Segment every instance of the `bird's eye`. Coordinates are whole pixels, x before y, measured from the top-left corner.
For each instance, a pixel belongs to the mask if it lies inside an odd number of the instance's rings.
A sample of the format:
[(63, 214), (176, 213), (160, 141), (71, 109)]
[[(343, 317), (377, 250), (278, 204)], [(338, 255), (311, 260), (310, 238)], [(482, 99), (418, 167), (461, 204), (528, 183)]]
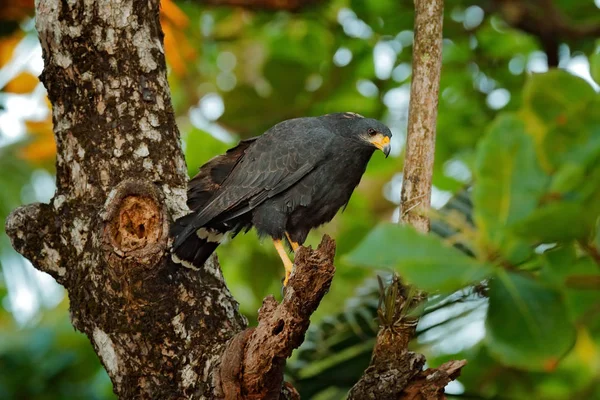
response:
[(368, 129), (368, 134), (372, 136), (376, 135), (376, 133), (377, 133), (375, 129), (371, 128)]

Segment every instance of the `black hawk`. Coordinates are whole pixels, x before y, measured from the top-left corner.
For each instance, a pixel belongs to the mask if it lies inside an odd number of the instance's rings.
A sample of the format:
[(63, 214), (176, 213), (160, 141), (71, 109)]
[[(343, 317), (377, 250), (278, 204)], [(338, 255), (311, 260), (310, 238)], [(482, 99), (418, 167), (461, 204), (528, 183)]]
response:
[(237, 146), (212, 159), (200, 168), (199, 172), (189, 183), (187, 204), (193, 212), (175, 221), (172, 229), (173, 243), (173, 261), (200, 268), (217, 247), (227, 233), (234, 235), (254, 227), (260, 236), (270, 236), (283, 262), (286, 272), (284, 283), (286, 285), (293, 266), (281, 242), (285, 237), (294, 252), (303, 244), (310, 230), (331, 220), (340, 208), (347, 204), (354, 189), (358, 185), (370, 159), (376, 149), (381, 149), (387, 158), (390, 151), (391, 130), (379, 121), (348, 112), (287, 120), (277, 124), (260, 136), (241, 141)]

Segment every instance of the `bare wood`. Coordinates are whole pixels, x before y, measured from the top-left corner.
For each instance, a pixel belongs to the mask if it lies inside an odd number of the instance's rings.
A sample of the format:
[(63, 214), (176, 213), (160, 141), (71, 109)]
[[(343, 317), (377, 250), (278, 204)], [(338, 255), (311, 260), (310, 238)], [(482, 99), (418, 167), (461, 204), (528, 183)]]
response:
[(406, 301), (413, 303), (420, 299), (409, 298), (406, 289), (399, 280), (394, 279), (388, 288), (386, 296), (393, 292), (392, 301), (384, 301), (392, 308), (393, 314), (386, 325), (380, 319), (380, 326), (369, 367), (365, 371), (360, 379), (349, 392), (348, 400), (375, 399), (400, 399), (404, 390), (414, 377), (418, 375), (425, 363), (425, 357), (420, 354), (408, 351), (408, 345), (415, 332), (416, 322), (405, 318), (402, 312)]
[(438, 99), (442, 59), (442, 40), (443, 0), (415, 0), (415, 34), (413, 48), (413, 75), (411, 85), (407, 138), (401, 197), (401, 220), (422, 232), (429, 232), (430, 222), (427, 213), (430, 207), (432, 178), (434, 161)]
[[(279, 305), (272, 296), (267, 297), (259, 311), (258, 326), (242, 332), (233, 339), (223, 356), (217, 386), (221, 388), (223, 397), (227, 399), (279, 399), (282, 391), (285, 361), (302, 342), (312, 314), (317, 308), (324, 295), (328, 292), (335, 270), (333, 263), (335, 252), (335, 242), (326, 235), (316, 251), (302, 246), (296, 253), (294, 271), (285, 290), (284, 298)], [(288, 398), (300, 398), (289, 384), (285, 389)]]
[(433, 369), (430, 368), (421, 372), (412, 379), (410, 383), (405, 389), (401, 395), (402, 400), (442, 400), (446, 399), (444, 392), (445, 386), (450, 382), (456, 379), (460, 376), (461, 369), (466, 365), (466, 360), (454, 360), (444, 363), (440, 367)]

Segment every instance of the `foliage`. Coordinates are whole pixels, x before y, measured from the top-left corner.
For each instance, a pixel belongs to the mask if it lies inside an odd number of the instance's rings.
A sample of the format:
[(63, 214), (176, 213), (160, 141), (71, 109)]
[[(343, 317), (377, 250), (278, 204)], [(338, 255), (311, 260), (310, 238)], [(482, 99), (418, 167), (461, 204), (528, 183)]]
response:
[[(324, 232), (337, 239), (336, 279), (316, 315), (306, 341), (289, 364), (288, 376), (308, 399), (340, 399), (368, 364), (376, 328), (378, 292), (374, 275), (394, 272), (432, 293), (412, 347), (427, 354), (432, 367), (454, 357), (470, 361), (459, 380), (466, 394), (485, 398), (540, 399), (600, 398), (596, 383), (600, 377), (599, 248), (600, 117), (597, 87), (563, 70), (547, 70), (540, 39), (511, 25), (491, 6), (497, 1), (447, 0), (444, 24), (445, 36), (434, 181), (434, 201), (455, 195), (445, 208), (433, 212), (433, 236), (425, 237), (405, 227), (379, 223), (397, 218), (410, 78), (413, 18), (412, 1), (327, 0), (297, 13), (256, 11), (163, 0), (161, 13), (172, 96), (190, 172), (240, 139), (258, 134), (282, 119), (338, 111), (352, 111), (384, 120), (394, 131), (392, 158), (375, 155), (346, 211), (309, 236), (309, 244), (316, 244)], [(53, 173), (54, 148), (50, 113), (26, 113), (30, 107), (48, 110), (41, 87), (31, 78), (41, 72), (24, 61), (38, 46), (31, 20), (33, 1), (21, 0), (0, 11), (0, 118), (0, 220), (19, 204), (51, 197), (51, 188), (41, 195), (35, 176), (40, 168)], [(12, 323), (8, 311), (0, 311), (0, 344), (0, 363), (12, 362), (10, 370), (1, 365), (0, 398), (106, 398), (106, 376), (86, 339), (69, 327), (65, 301), (56, 310), (41, 309), (41, 322), (34, 318), (24, 327)], [(265, 294), (280, 294), (281, 264), (271, 245), (250, 233), (220, 247), (218, 252), (228, 285), (252, 322)], [(591, 77), (600, 82), (600, 41), (587, 37), (565, 39), (559, 50), (562, 69), (589, 60)], [(592, 1), (553, 1), (575, 27), (600, 23), (600, 14)], [(5, 267), (15, 257), (2, 230), (0, 254), (4, 277), (18, 269)], [(7, 310), (13, 309), (14, 293), (6, 278), (0, 282), (0, 299)], [(8, 117), (23, 123), (24, 135), (11, 134)], [(37, 371), (24, 386), (13, 386), (27, 375), (23, 371)]]
[(83, 334), (74, 334), (73, 329), (68, 320), (61, 318), (57, 319), (55, 314), (67, 312), (64, 306), (50, 312), (34, 329), (17, 330), (4, 328), (0, 330), (0, 387), (0, 397), (7, 400), (18, 399), (42, 399), (46, 400), (59, 399), (110, 399), (115, 398), (112, 392), (112, 386), (105, 372), (97, 367), (97, 357), (90, 346), (89, 341)]
[[(489, 286), (489, 306), (486, 319), (485, 357), (492, 357), (498, 364), (539, 375), (575, 365), (571, 360), (579, 355), (579, 346), (586, 346), (593, 370), (597, 374), (600, 356), (596, 348), (600, 342), (600, 295), (598, 289), (600, 259), (597, 245), (600, 191), (600, 120), (596, 111), (600, 105), (600, 97), (586, 82), (563, 71), (556, 70), (529, 78), (524, 88), (522, 107), (514, 112), (499, 115), (492, 123), (478, 146), (474, 168), (475, 178), (472, 189), (475, 227), (457, 231), (455, 240), (450, 237), (443, 240), (421, 235), (411, 228), (397, 225), (384, 225), (376, 228), (350, 256), (350, 260), (378, 268), (393, 268), (410, 282), (431, 292), (450, 293), (460, 287), (485, 281)], [(468, 258), (446, 244), (449, 240), (471, 249), (474, 255)], [(569, 382), (558, 378), (554, 385), (567, 392)], [(585, 382), (591, 386), (596, 378), (593, 371)], [(515, 397), (520, 398), (526, 394), (515, 386)]]
[[(422, 235), (410, 226), (394, 224), (385, 224), (379, 226), (369, 234), (361, 244), (349, 257), (349, 262), (359, 265), (374, 265), (380, 268), (396, 269), (407, 281), (424, 290), (433, 291), (451, 292), (471, 283), (480, 281), (488, 276), (491, 271), (489, 267), (463, 254), (458, 250), (450, 246), (440, 246), (440, 241), (431, 236)], [(399, 246), (394, 246), (393, 243), (403, 243)]]

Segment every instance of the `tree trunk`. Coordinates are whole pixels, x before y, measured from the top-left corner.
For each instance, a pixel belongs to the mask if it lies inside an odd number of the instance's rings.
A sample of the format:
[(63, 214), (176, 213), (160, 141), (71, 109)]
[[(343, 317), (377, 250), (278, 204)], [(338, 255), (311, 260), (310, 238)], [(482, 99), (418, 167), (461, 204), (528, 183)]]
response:
[(159, 18), (159, 1), (126, 0), (122, 1), (68, 2), (41, 0), (37, 5), (36, 25), (42, 46), (45, 67), (41, 77), (53, 106), (53, 120), (57, 146), (57, 191), (50, 204), (34, 204), (17, 209), (7, 220), (7, 231), (16, 249), (32, 261), (37, 268), (50, 274), (68, 290), (72, 324), (88, 336), (113, 382), (116, 394), (123, 398), (185, 398), (212, 390), (209, 375), (227, 339), (246, 326), (213, 258), (201, 272), (177, 268), (165, 258), (170, 220), (185, 214), (187, 173), (170, 99)]
[[(436, 131), (438, 98), (442, 60), (442, 48), (443, 0), (415, 0), (415, 14), (412, 76), (408, 128), (401, 198), (401, 222), (411, 225), (422, 233), (429, 233), (430, 223), (428, 212), (430, 205)], [(410, 295), (409, 290), (395, 277), (386, 292), (383, 303), (392, 308), (392, 320), (389, 326), (380, 326), (370, 364), (357, 384), (349, 392), (349, 400), (378, 399), (432, 400), (444, 399), (444, 389), (447, 383), (457, 378), (466, 361), (450, 361), (435, 369), (422, 370), (426, 360), (423, 355), (409, 351), (408, 346), (414, 334), (418, 319), (406, 317), (405, 311), (415, 306), (425, 298), (425, 294)]]
[[(33, 204), (19, 208), (7, 218), (6, 230), (16, 250), (29, 259), (35, 267), (53, 276), (68, 291), (72, 324), (89, 337), (113, 383), (115, 393), (122, 399), (181, 399), (220, 398), (233, 390), (248, 398), (269, 390), (278, 399), (283, 383), (283, 362), (301, 342), (311, 314), (327, 290), (333, 276), (334, 242), (325, 240), (320, 250), (301, 249), (297, 256), (296, 271), (309, 270), (304, 277), (293, 275), (282, 305), (266, 299), (258, 328), (241, 332), (247, 324), (225, 284), (217, 260), (213, 257), (197, 272), (170, 262), (170, 221), (186, 213), (187, 171), (171, 104), (159, 16), (159, 0), (119, 0), (76, 1), (40, 0), (37, 4), (36, 25), (42, 46), (45, 65), (41, 78), (53, 107), (53, 119), (57, 150), (57, 190), (50, 204)], [(277, 349), (261, 349), (261, 343), (277, 342), (278, 335), (286, 335)], [(252, 346), (254, 353), (266, 355), (260, 361), (245, 349)], [(287, 385), (283, 391), (289, 398), (295, 392)], [(240, 349), (235, 344), (245, 343), (249, 345)], [(242, 371), (252, 371), (253, 376), (246, 376)]]
[(430, 222), (427, 214), (430, 207), (435, 148), (438, 101), (442, 61), (442, 48), (443, 0), (415, 0), (415, 35), (413, 49), (413, 61), (406, 148), (401, 196), (401, 221), (411, 225), (421, 232), (429, 232)]

